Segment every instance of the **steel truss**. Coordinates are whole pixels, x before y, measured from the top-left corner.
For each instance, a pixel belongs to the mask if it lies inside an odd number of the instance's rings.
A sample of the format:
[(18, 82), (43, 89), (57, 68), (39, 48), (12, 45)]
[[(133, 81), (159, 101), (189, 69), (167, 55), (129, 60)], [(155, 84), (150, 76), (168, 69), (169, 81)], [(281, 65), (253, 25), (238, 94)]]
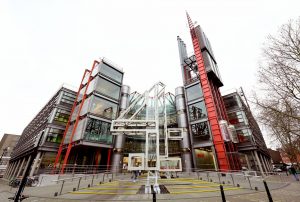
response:
[[(169, 132), (167, 126), (167, 118), (165, 96), (165, 84), (158, 82), (142, 94), (138, 95), (135, 99), (125, 111), (123, 111), (117, 119), (112, 121), (111, 128), (112, 135), (141, 135), (145, 136), (145, 153), (137, 154), (129, 154), (129, 157), (136, 156), (142, 159), (144, 165), (136, 167), (129, 164), (128, 166), (128, 170), (144, 170), (148, 171), (147, 181), (145, 187), (145, 193), (151, 193), (150, 183), (151, 185), (153, 182), (154, 191), (160, 194), (160, 190), (158, 182), (159, 175), (159, 171), (169, 171), (175, 168), (170, 168), (166, 169), (161, 167), (161, 161), (168, 162), (174, 160), (179, 162), (178, 170), (182, 170), (181, 162), (181, 158), (168, 158), (168, 139), (178, 140), (182, 139), (180, 135), (172, 136), (169, 134), (177, 132), (182, 134), (182, 129), (178, 129), (172, 128)], [(160, 154), (160, 140), (164, 139), (164, 144), (165, 150), (163, 155)], [(164, 129), (162, 134), (160, 134), (160, 129)]]

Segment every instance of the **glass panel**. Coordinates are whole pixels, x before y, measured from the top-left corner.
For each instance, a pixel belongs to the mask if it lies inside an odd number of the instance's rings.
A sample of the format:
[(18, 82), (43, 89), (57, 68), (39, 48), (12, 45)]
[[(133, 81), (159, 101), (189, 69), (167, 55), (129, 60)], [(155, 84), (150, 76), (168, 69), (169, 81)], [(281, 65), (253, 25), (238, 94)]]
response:
[(143, 136), (137, 135), (133, 137), (131, 136), (127, 136), (126, 139), (124, 147), (124, 153), (144, 153), (145, 151), (145, 136)]
[(188, 108), (189, 110), (189, 116), (191, 121), (198, 120), (203, 118), (207, 118), (207, 114), (205, 105), (204, 101), (202, 101), (191, 105), (190, 104)]
[(84, 139), (86, 140), (100, 142), (107, 144), (112, 144), (112, 136), (110, 130), (111, 123), (103, 122), (103, 121), (91, 118), (88, 118), (87, 124), (84, 135)]
[(245, 117), (243, 112), (241, 111), (237, 112), (230, 113), (229, 112), (228, 117), (230, 124), (234, 125), (236, 127), (243, 126), (247, 125), (246, 117)]
[(200, 84), (196, 84), (196, 85), (189, 87), (186, 89), (187, 95), (187, 100), (189, 101), (194, 100), (203, 96), (202, 89), (200, 88)]
[(209, 148), (198, 148), (200, 149), (195, 149), (195, 153), (196, 167), (200, 169), (215, 169), (215, 165), (214, 156), (212, 150)]
[(111, 102), (101, 98), (94, 96), (93, 95), (93, 100), (91, 105), (91, 109), (90, 112), (98, 116), (104, 117), (110, 119), (114, 119), (116, 118), (117, 110), (117, 104)]
[(109, 66), (104, 63), (101, 64), (100, 73), (105, 75), (116, 81), (120, 82), (121, 84), (122, 80), (123, 74), (120, 72)]
[(82, 139), (83, 135), (83, 131), (86, 120), (86, 118), (81, 120), (78, 122), (78, 124), (76, 128), (76, 130), (74, 134), (72, 142), (74, 142), (74, 141)]
[(201, 123), (192, 124), (191, 127), (193, 137), (194, 141), (204, 140), (208, 140), (210, 137), (208, 126), (207, 122), (199, 122)]
[(51, 128), (48, 133), (46, 141), (48, 142), (59, 143), (61, 142), (64, 132), (64, 130), (57, 129), (53, 128)]
[(61, 103), (64, 104), (64, 103), (69, 105), (73, 105), (74, 101), (75, 101), (76, 95), (68, 92), (64, 92), (61, 100)]
[(102, 94), (103, 94), (117, 100), (119, 100), (120, 92), (120, 86), (118, 86), (102, 78), (98, 77), (97, 78), (97, 84), (95, 90)]
[(251, 141), (251, 131), (248, 129), (244, 129), (242, 130), (236, 130), (237, 135), (239, 140), (239, 142), (246, 142)]
[(234, 95), (224, 98), (224, 103), (227, 111), (228, 110), (235, 109), (239, 107), (237, 99), (235, 95)]
[(57, 109), (57, 111), (54, 118), (54, 123), (59, 124), (65, 125), (68, 121), (70, 115), (70, 111), (61, 109)]

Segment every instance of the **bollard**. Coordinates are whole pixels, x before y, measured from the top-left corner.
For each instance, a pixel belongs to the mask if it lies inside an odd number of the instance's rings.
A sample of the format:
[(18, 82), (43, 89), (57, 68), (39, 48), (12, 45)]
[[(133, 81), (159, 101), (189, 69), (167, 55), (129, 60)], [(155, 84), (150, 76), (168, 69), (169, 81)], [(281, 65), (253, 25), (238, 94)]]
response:
[(235, 186), (234, 177), (233, 179), (233, 174), (230, 174), (232, 180), (233, 186)]
[(273, 202), (273, 200), (270, 192), (267, 184), (265, 180), (263, 180), (264, 185), (268, 196), (269, 202)]
[(220, 185), (221, 196), (222, 198), (222, 202), (226, 202), (226, 200), (224, 190), (222, 185)]
[(151, 185), (151, 190), (153, 197), (153, 202), (156, 202), (156, 193), (153, 188), (153, 185)]
[(221, 182), (220, 173), (217, 173), (219, 181), (219, 184), (221, 184)]
[(58, 196), (58, 192), (55, 192), (54, 195), (55, 197)]
[(61, 195), (63, 189), (64, 183), (65, 181), (63, 179), (62, 184), (59, 195)]
[(77, 189), (78, 190), (79, 190), (80, 184), (82, 178), (80, 177), (78, 182)]
[(252, 189), (252, 188), (249, 176), (247, 176), (247, 177), (249, 184), (251, 191)]
[(94, 174), (92, 178), (91, 186), (93, 186), (94, 176), (95, 178)]

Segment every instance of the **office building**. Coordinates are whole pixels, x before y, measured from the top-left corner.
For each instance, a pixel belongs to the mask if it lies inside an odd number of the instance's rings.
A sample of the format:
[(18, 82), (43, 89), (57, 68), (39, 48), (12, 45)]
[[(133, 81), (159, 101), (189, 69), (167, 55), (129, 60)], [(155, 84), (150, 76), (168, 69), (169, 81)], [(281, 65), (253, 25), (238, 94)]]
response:
[[(30, 176), (31, 176), (46, 172), (52, 167), (57, 151), (59, 145), (62, 140), (66, 124), (69, 118), (71, 108), (75, 99), (75, 92), (67, 87), (62, 86), (24, 129), (20, 137), (20, 138), (12, 152), (8, 167), (4, 177), (8, 179), (14, 178), (18, 176), (23, 176), (26, 167), (31, 165)], [(33, 155), (33, 150), (38, 147), (38, 152), (36, 156)], [(33, 165), (28, 164), (31, 158), (35, 158)], [(38, 145), (37, 144), (40, 139), (40, 144)]]

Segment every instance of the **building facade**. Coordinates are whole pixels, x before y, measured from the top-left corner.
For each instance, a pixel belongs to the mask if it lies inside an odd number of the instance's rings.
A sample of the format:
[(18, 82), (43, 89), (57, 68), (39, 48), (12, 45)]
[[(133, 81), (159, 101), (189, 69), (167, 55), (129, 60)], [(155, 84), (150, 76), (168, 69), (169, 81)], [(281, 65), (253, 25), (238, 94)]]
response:
[(242, 98), (238, 92), (234, 92), (223, 96), (225, 104), (229, 122), (231, 124), (235, 127), (235, 131), (237, 136), (237, 146), (240, 156), (242, 167), (252, 170), (263, 172), (272, 172), (271, 158), (269, 153), (261, 131), (247, 104)]
[(191, 26), (191, 30), (193, 43), (196, 43), (198, 47), (194, 47), (194, 54), (188, 56), (186, 49), (186, 45), (180, 37), (177, 37), (183, 82), (183, 86), (181, 91), (185, 100), (185, 110), (189, 134), (186, 146), (190, 145), (190, 159), (193, 159), (189, 166), (198, 169), (204, 169), (217, 170), (221, 169), (228, 170), (240, 170), (240, 164), (236, 147), (228, 133), (228, 122), (226, 110), (221, 96), (219, 88), (223, 86), (217, 63), (209, 41), (205, 34), (199, 25), (195, 27)]
[(16, 144), (20, 137), (19, 135), (8, 134), (4, 134), (1, 140), (0, 145), (0, 177), (3, 177), (4, 174), (10, 159), (11, 155), (12, 152)]
[[(59, 151), (56, 157), (55, 167), (60, 169), (61, 172), (65, 172), (68, 167), (76, 167), (77, 170), (81, 169), (96, 169), (105, 170), (110, 169), (113, 153), (114, 144), (115, 140), (110, 131), (111, 121), (112, 120), (117, 118), (119, 113), (121, 99), (123, 108), (126, 104), (126, 100), (120, 98), (128, 96), (129, 90), (126, 86), (122, 88), (123, 76), (123, 71), (109, 60), (103, 58), (99, 62), (95, 61), (91, 70), (86, 70), (80, 86), (79, 93), (76, 101), (74, 104), (74, 110), (69, 121), (67, 131), (65, 135), (63, 144), (60, 145), (61, 153)], [(86, 165), (89, 165), (89, 168), (82, 168)]]
[[(10, 161), (6, 178), (11, 178), (21, 175), (30, 158), (36, 158), (29, 175), (33, 175), (44, 172), (50, 167), (55, 172), (96, 172), (102, 170), (109, 170), (118, 171), (128, 166), (130, 153), (145, 153), (145, 137), (136, 133), (132, 135), (113, 135), (111, 131), (111, 123), (126, 111), (126, 119), (134, 116), (138, 120), (144, 120), (152, 114), (151, 109), (167, 110), (157, 116), (166, 116), (167, 124), (158, 119), (159, 136), (155, 143), (151, 142), (153, 149), (159, 140), (160, 145), (159, 152), (154, 153), (164, 156), (175, 157), (181, 157), (183, 171), (192, 171), (200, 169), (225, 171), (232, 170), (241, 170), (242, 167), (263, 172), (269, 171), (270, 167), (268, 152), (260, 130), (251, 112), (237, 94), (232, 94), (221, 97), (220, 89), (223, 84), (216, 60), (209, 41), (200, 26), (194, 26), (189, 17), (189, 22), (194, 50), (193, 54), (188, 55), (185, 44), (181, 38), (177, 37), (179, 51), (180, 65), (182, 71), (183, 85), (175, 89), (175, 95), (171, 93), (163, 94), (164, 103), (154, 106), (153, 98), (144, 96), (147, 100), (148, 111), (141, 108), (146, 105), (140, 93), (131, 91), (130, 87), (123, 84), (124, 73), (121, 68), (104, 58), (99, 61), (94, 61), (92, 68), (85, 71), (77, 93), (64, 88), (60, 89), (55, 95), (24, 130)], [(167, 141), (164, 135), (169, 128), (180, 129), (182, 134), (179, 138)], [(32, 147), (41, 134), (43, 139), (39, 147), (39, 151), (36, 157), (32, 157)], [(164, 153), (168, 147), (168, 156)], [(132, 127), (125, 124), (123, 127)], [(154, 162), (145, 162), (149, 165)], [(147, 125), (138, 127), (151, 127)]]
[[(7, 170), (4, 176), (5, 178), (10, 179), (20, 176), (23, 176), (26, 166), (31, 166), (30, 175), (31, 176), (47, 172), (53, 166), (53, 162), (55, 158), (58, 147), (62, 139), (64, 133), (65, 127), (70, 115), (70, 111), (75, 99), (75, 92), (67, 87), (61, 87), (26, 127), (23, 131), (12, 153)], [(38, 152), (36, 156), (33, 156), (33, 151), (36, 146), (38, 146)], [(28, 164), (31, 158), (35, 158), (33, 165), (29, 165)], [(40, 145), (36, 145), (39, 140), (41, 138)]]

